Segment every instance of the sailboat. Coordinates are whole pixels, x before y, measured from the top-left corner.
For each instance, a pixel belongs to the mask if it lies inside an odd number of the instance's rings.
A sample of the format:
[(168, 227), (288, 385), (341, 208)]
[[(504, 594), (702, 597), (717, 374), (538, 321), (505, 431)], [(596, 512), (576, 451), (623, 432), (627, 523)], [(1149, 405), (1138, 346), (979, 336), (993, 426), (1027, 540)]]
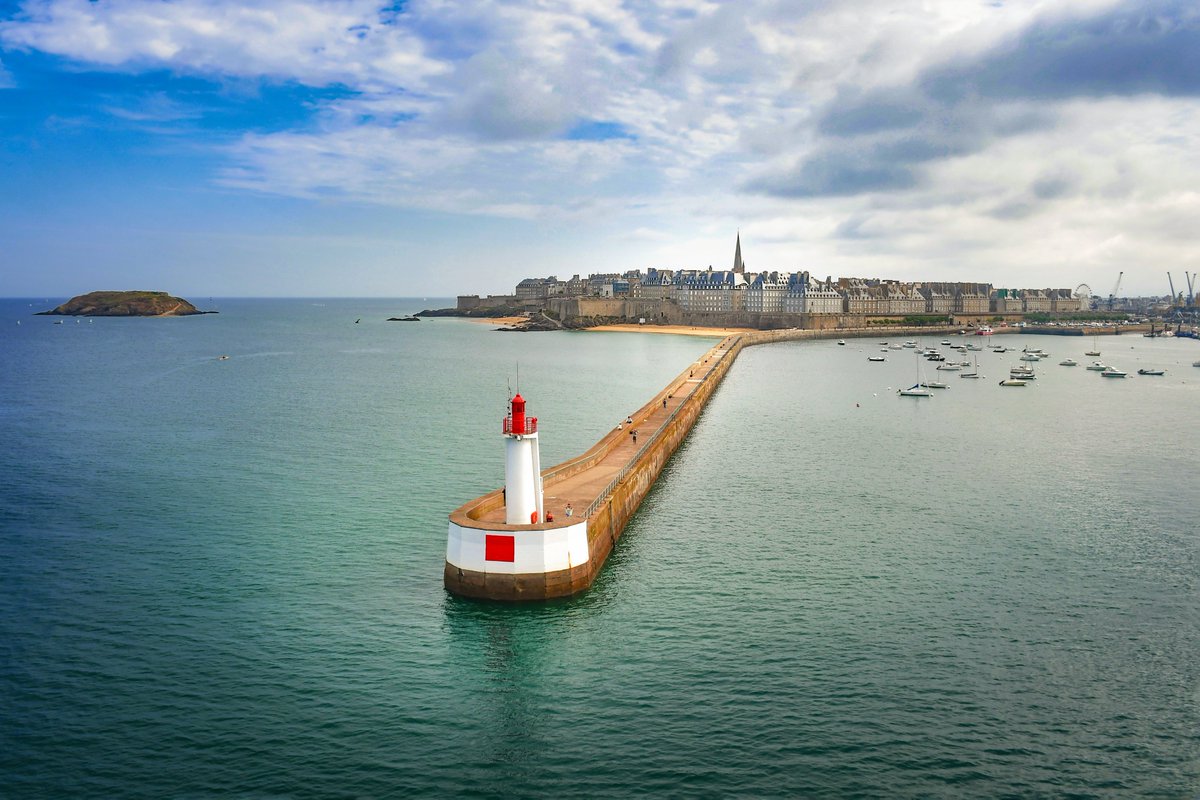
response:
[(974, 356), (974, 362), (972, 370), (973, 371), (960, 373), (959, 377), (962, 378), (977, 379), (981, 376), (978, 373), (978, 362), (977, 356)]
[(900, 396), (924, 397), (931, 397), (932, 393), (928, 387), (928, 381), (922, 381), (921, 368), (919, 357), (916, 358), (917, 374), (917, 382), (911, 387), (906, 389), (902, 388), (897, 391)]
[(1098, 334), (1093, 334), (1093, 346), (1092, 350), (1086, 352), (1085, 355), (1091, 357), (1097, 357), (1101, 355), (1098, 346)]

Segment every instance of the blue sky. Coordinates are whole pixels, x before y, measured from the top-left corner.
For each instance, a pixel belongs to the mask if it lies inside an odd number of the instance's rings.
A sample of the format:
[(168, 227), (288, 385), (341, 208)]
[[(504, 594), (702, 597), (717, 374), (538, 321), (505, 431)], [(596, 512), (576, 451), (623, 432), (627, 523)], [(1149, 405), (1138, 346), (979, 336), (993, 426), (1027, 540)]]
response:
[(734, 233), (740, 229), (749, 269), (809, 270), (817, 275), (979, 281), (1014, 287), (1090, 287), (1106, 295), (1123, 269), (1123, 294), (1166, 294), (1166, 271), (1199, 270), (1200, 168), (1200, 7), (1186, 2), (872, 2), (616, 2), (612, 0), (333, 2), (190, 0), (0, 0), (0, 296), (67, 296), (98, 288), (157, 288), (185, 296), (422, 296), (507, 292), (522, 276), (730, 265)]

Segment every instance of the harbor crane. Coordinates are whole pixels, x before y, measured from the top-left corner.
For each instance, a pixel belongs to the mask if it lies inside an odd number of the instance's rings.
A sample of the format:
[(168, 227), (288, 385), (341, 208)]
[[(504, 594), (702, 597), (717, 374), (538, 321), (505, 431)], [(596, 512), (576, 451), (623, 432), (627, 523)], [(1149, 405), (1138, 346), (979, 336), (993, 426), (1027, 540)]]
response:
[(1107, 306), (1110, 311), (1113, 309), (1115, 300), (1123, 277), (1123, 271), (1120, 271), (1114, 287), (1109, 296)]
[[(1177, 302), (1177, 297), (1174, 289), (1172, 275), (1168, 270), (1167, 274), (1170, 287), (1170, 305), (1172, 308), (1176, 306)], [(1185, 277), (1187, 274), (1185, 270)]]
[(1197, 276), (1197, 272), (1193, 272), (1189, 275), (1185, 270), (1185, 276), (1188, 285), (1187, 304), (1188, 308), (1194, 308), (1195, 304), (1194, 283)]

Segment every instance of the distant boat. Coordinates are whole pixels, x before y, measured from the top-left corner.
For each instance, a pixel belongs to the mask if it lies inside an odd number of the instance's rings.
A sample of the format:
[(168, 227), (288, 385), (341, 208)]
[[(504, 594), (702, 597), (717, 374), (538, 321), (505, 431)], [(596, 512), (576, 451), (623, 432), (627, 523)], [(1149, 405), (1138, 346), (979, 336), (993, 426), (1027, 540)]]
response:
[(1013, 378), (999, 380), (999, 386), (1027, 386), (1027, 381), (1023, 379)]
[(932, 389), (948, 389), (948, 384), (937, 381), (923, 381), (918, 385), (922, 387)]
[(1165, 375), (1165, 371), (1161, 369), (1138, 369), (1138, 375), (1159, 376)]
[(882, 356), (871, 356), (866, 359), (870, 362), (884, 362), (886, 359)]
[(929, 389), (918, 385), (905, 389), (901, 389), (897, 392), (900, 396), (923, 397), (931, 397), (932, 393)]
[(972, 371), (968, 372), (963, 372), (958, 376), (961, 378), (979, 378), (977, 360), (977, 356), (975, 356), (974, 359)]
[(976, 335), (985, 336), (989, 335), (993, 335), (994, 332), (992, 328), (988, 326), (982, 326), (976, 330)]
[(1194, 362), (1193, 363), (1193, 367), (1200, 367), (1200, 361), (1196, 361)]
[(939, 343), (944, 346), (950, 346), (951, 342), (948, 340), (943, 340)]
[(1093, 346), (1092, 350), (1086, 352), (1085, 355), (1089, 357), (1097, 357), (1101, 355), (1098, 346), (1098, 335), (1094, 334), (1093, 337)]
[(1109, 368), (1101, 372), (1101, 376), (1107, 378), (1123, 378), (1127, 377), (1127, 373), (1113, 368)]
[(936, 369), (940, 371), (957, 371), (961, 369), (960, 365), (956, 363), (944, 363), (938, 365)]
[(1079, 365), (1075, 360), (1068, 358), (1058, 363), (1062, 366), (1067, 366), (1071, 367)]
[(927, 382), (922, 374), (922, 368), (919, 358), (915, 358), (916, 373), (917, 383), (907, 389), (900, 389), (898, 393), (902, 396), (925, 397), (931, 396)]
[(227, 355), (220, 355), (217, 360), (229, 360), (230, 357)]
[(837, 340), (837, 344), (843, 347), (846, 343), (844, 339)]
[(1104, 371), (1108, 369), (1108, 366), (1099, 361), (1096, 361), (1086, 367), (1087, 370), (1096, 371)]

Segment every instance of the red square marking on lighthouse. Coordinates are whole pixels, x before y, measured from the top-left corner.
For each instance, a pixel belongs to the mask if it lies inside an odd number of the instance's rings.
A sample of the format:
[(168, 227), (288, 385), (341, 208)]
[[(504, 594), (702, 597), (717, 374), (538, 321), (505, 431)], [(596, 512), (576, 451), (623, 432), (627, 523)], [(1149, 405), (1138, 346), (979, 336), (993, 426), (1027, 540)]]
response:
[(515, 562), (515, 536), (508, 536), (485, 534), (485, 560), (490, 561)]

